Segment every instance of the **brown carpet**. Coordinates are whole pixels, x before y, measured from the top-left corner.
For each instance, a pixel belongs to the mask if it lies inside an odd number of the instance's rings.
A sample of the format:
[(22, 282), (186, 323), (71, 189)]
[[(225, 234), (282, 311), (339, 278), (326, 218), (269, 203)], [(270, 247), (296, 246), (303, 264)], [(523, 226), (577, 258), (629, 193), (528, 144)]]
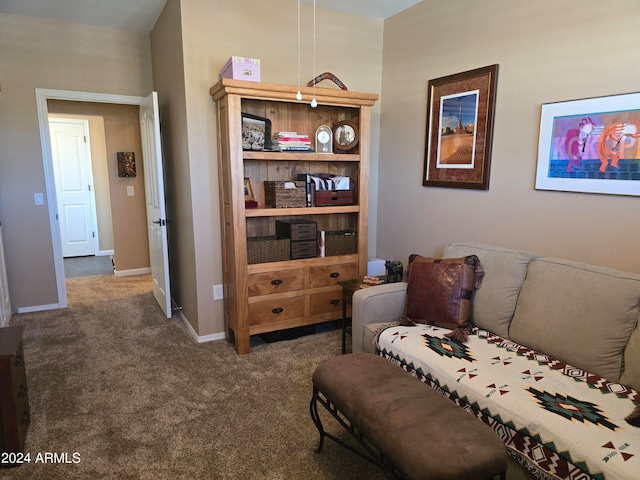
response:
[[(151, 293), (150, 276), (116, 278), (112, 276), (68, 279), (69, 309), (13, 315), (11, 325), (25, 324), (24, 347), (32, 419), (27, 438), (26, 451), (31, 454), (32, 463), (0, 471), (0, 478), (33, 480), (74, 479), (381, 479), (385, 476), (368, 463), (328, 440), (321, 455), (314, 454), (319, 435), (308, 414), (312, 372), (323, 359), (340, 354), (340, 330), (329, 330), (287, 341), (256, 344), (249, 355), (238, 356), (226, 341), (197, 344), (177, 318), (165, 320)], [(54, 464), (35, 463), (38, 453), (59, 453), (79, 454), (80, 463)], [(322, 416), (329, 431), (341, 433), (328, 415)]]

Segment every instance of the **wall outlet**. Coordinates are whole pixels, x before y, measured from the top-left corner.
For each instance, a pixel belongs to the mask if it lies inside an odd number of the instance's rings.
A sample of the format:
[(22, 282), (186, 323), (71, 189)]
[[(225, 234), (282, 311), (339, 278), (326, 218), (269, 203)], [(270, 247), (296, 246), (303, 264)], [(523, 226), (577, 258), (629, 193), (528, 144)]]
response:
[(224, 298), (223, 285), (214, 285), (213, 288), (213, 299), (216, 300), (220, 300)]

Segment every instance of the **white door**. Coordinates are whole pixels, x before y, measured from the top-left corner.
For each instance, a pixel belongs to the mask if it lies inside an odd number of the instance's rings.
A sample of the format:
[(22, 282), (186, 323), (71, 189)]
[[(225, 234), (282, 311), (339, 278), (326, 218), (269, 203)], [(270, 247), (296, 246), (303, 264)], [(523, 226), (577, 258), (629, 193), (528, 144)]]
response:
[(172, 316), (170, 288), (167, 231), (162, 158), (157, 92), (152, 92), (140, 106), (140, 117), (143, 157), (145, 188), (147, 211), (147, 224), (149, 243), (150, 259), (154, 296), (168, 319)]
[(90, 149), (88, 139), (88, 121), (79, 119), (50, 119), (49, 126), (51, 138), (52, 154), (62, 243), (63, 257), (94, 255), (98, 254), (98, 245), (95, 201), (93, 191), (93, 177), (91, 165)]

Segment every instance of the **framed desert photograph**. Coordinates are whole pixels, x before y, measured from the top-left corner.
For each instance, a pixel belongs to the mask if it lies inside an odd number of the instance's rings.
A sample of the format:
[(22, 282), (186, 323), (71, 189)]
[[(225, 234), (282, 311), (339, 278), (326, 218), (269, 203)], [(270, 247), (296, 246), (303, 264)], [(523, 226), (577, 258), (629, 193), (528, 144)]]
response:
[(489, 190), (490, 163), (498, 68), (496, 64), (485, 67), (435, 79), (428, 82), (428, 93), (423, 186)]
[(547, 190), (640, 196), (640, 93), (611, 96), (552, 103), (542, 105), (535, 189)]

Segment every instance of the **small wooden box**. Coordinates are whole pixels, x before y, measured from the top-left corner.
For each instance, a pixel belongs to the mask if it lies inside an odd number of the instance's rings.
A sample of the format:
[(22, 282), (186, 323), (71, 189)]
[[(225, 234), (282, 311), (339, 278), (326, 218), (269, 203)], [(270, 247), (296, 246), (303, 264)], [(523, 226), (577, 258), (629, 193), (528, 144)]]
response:
[(345, 190), (325, 191), (315, 190), (315, 206), (354, 205), (354, 190)]
[(311, 240), (316, 241), (317, 237), (317, 222), (301, 219), (295, 219), (293, 220), (276, 220), (276, 234), (281, 237), (290, 238), (292, 242)]
[(297, 259), (308, 258), (313, 258), (317, 257), (317, 244), (316, 239), (312, 241), (303, 241), (291, 242), (291, 260)]

